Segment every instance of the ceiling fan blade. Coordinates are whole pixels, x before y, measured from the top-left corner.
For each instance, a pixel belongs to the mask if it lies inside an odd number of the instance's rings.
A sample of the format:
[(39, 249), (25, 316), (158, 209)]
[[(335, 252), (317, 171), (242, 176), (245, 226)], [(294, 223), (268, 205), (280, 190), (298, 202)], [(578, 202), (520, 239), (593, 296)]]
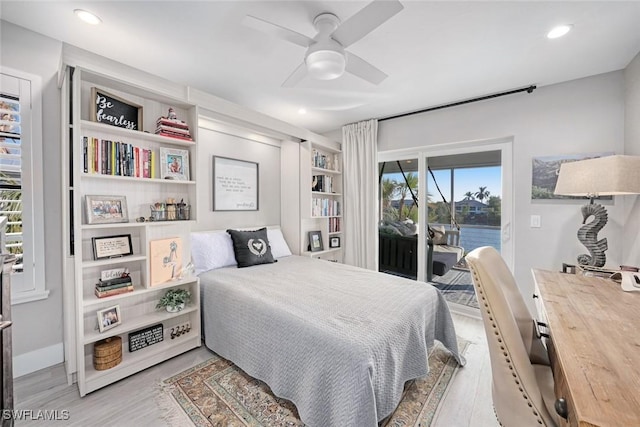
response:
[(309, 47), (313, 40), (306, 36), (289, 29), (267, 21), (246, 14), (242, 21), (244, 25), (255, 29), (275, 37), (286, 40), (290, 42), (306, 48)]
[(375, 0), (345, 21), (334, 31), (331, 37), (338, 42), (345, 48), (359, 40), (396, 14), (401, 11), (404, 7), (398, 0)]
[(282, 87), (293, 87), (297, 85), (307, 74), (307, 68), (305, 63), (303, 61), (285, 81), (282, 85)]
[(359, 77), (376, 85), (380, 84), (388, 75), (361, 58), (354, 54), (346, 51), (346, 71)]

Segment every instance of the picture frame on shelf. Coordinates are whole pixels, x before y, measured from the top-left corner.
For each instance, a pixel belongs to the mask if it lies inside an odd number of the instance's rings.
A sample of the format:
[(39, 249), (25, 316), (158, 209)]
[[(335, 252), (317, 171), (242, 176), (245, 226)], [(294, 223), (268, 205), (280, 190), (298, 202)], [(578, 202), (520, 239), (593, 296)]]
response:
[(97, 311), (98, 326), (100, 333), (115, 327), (122, 323), (121, 314), (119, 305), (115, 305)]
[(122, 196), (94, 195), (85, 195), (85, 202), (86, 224), (124, 223), (129, 221), (126, 197)]
[(150, 277), (149, 286), (153, 287), (170, 281), (180, 279), (182, 272), (182, 250), (183, 252), (182, 239), (179, 237), (174, 237), (170, 238), (149, 241), (149, 255)]
[(90, 117), (91, 121), (122, 128), (138, 131), (143, 131), (143, 107), (135, 103), (126, 100), (118, 96), (109, 93), (105, 90), (94, 87), (91, 90)]
[(217, 156), (213, 156), (212, 172), (213, 180), (213, 211), (259, 211), (259, 163)]
[(161, 179), (169, 179), (187, 181), (190, 179), (189, 166), (189, 150), (177, 149), (162, 147), (160, 149), (160, 161)]
[(116, 258), (133, 255), (131, 234), (123, 234), (125, 235), (120, 235), (97, 237), (92, 237), (92, 243), (94, 260)]
[(323, 243), (321, 231), (310, 231), (308, 232), (309, 242), (309, 250), (312, 252), (322, 251), (324, 249), (323, 247)]
[(329, 238), (329, 247), (332, 248), (339, 248), (340, 246), (340, 240), (341, 240), (339, 236), (333, 236)]

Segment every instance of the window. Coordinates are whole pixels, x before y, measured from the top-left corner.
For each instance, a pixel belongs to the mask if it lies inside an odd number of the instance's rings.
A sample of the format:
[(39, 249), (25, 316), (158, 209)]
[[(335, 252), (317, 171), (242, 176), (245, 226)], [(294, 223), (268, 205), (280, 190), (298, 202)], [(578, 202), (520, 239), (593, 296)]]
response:
[(42, 158), (42, 146), (40, 86), (39, 77), (18, 72), (2, 67), (0, 75), (0, 216), (7, 217), (5, 247), (1, 251), (17, 255), (11, 278), (12, 288), (12, 303), (20, 303), (45, 298), (49, 293), (45, 290), (44, 275), (44, 248)]

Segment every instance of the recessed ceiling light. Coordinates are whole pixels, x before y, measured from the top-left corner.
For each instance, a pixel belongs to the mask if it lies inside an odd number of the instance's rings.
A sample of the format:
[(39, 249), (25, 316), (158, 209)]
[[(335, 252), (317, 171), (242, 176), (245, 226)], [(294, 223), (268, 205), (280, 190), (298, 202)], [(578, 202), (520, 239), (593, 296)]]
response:
[(81, 20), (85, 22), (93, 25), (97, 25), (101, 23), (102, 22), (100, 18), (96, 15), (90, 12), (80, 9), (75, 9), (74, 12)]
[(572, 29), (572, 25), (561, 25), (554, 27), (547, 35), (548, 39), (553, 39), (561, 37), (565, 35)]
[(299, 108), (298, 113), (298, 114), (303, 115), (307, 113), (307, 112), (306, 108), (302, 107), (303, 108)]

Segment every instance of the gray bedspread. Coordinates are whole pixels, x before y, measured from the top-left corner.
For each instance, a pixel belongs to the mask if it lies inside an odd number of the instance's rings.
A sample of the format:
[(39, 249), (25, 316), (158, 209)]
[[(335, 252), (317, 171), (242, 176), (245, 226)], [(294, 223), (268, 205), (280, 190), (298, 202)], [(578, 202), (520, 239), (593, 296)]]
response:
[(345, 265), (298, 256), (283, 257), (276, 263), (243, 268), (228, 267), (200, 274), (205, 342), (206, 346), (221, 356), (230, 360), (250, 375), (267, 383), (275, 395), (291, 400), (296, 406), (303, 423), (313, 427), (373, 427), (393, 411), (401, 399), (404, 382), (428, 374), (427, 356), (434, 340), (438, 340), (453, 353), (460, 364), (465, 361), (458, 353), (456, 335), (448, 307), (441, 293), (431, 285)]

